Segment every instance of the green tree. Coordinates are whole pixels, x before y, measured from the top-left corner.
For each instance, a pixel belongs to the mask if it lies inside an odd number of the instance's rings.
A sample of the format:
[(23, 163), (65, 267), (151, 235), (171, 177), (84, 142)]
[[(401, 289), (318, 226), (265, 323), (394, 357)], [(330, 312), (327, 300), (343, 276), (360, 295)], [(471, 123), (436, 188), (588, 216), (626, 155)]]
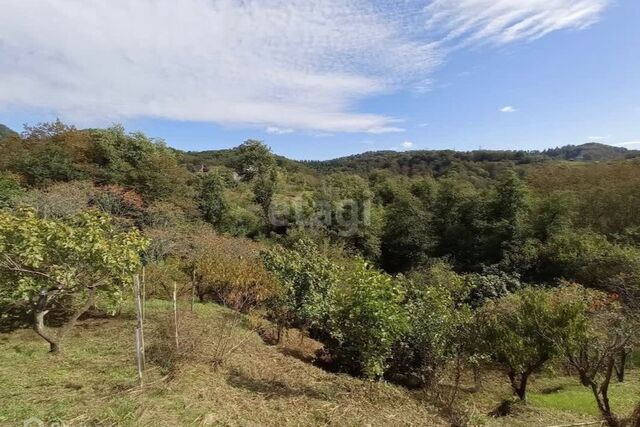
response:
[(575, 298), (583, 289), (577, 286), (567, 286), (551, 290), (527, 288), (496, 300), (489, 300), (477, 313), (480, 333), (486, 352), (505, 368), (513, 391), (521, 400), (526, 400), (526, 388), (530, 375), (541, 368), (549, 360), (560, 353), (561, 348), (558, 343), (569, 340), (581, 321), (585, 307), (582, 298)]
[(394, 350), (392, 370), (403, 375), (409, 374), (419, 378), (421, 384), (432, 385), (440, 369), (452, 358), (460, 353), (464, 342), (463, 335), (472, 318), (471, 310), (464, 302), (467, 298), (469, 287), (462, 276), (455, 273), (447, 263), (438, 262), (425, 270), (412, 272), (405, 280), (406, 295), (404, 305), (409, 321), (410, 327), (396, 344)]
[(333, 339), (328, 345), (333, 356), (354, 371), (359, 372), (370, 378), (378, 378), (384, 373), (395, 343), (409, 327), (408, 319), (402, 305), (404, 290), (400, 282), (388, 275), (371, 268), (365, 261), (358, 259), (337, 284), (331, 288), (329, 310), (330, 315), (329, 330)]
[(271, 272), (278, 281), (281, 287), (281, 292), (277, 294), (268, 302), (269, 314), (279, 326), (279, 332), (285, 327), (295, 326), (305, 328), (313, 328), (323, 330), (327, 328), (329, 305), (328, 297), (330, 290), (339, 279), (341, 268), (322, 253), (319, 247), (311, 241), (306, 239), (301, 239), (293, 243), (292, 249), (287, 249), (281, 246), (276, 246), (261, 253), (266, 269)]
[(431, 227), (431, 218), (429, 214), (415, 198), (408, 193), (395, 198), (394, 202), (387, 206), (385, 212), (385, 226), (381, 241), (381, 264), (386, 271), (395, 272), (407, 271), (417, 266), (428, 258), (430, 253), (436, 244)]
[[(50, 344), (50, 352), (59, 353), (64, 338), (82, 314), (95, 304), (96, 296), (101, 295), (111, 302), (120, 298), (125, 287), (130, 284), (132, 275), (140, 266), (140, 253), (148, 242), (136, 231), (121, 233), (115, 231), (108, 216), (97, 213), (81, 213), (68, 222), (40, 219), (31, 210), (23, 210), (15, 214), (0, 212), (0, 297), (3, 303), (23, 303), (33, 314), (33, 326), (35, 331)], [(52, 307), (64, 297), (82, 301), (55, 336), (46, 330), (44, 319)]]
[(223, 176), (216, 172), (211, 172), (202, 176), (200, 181), (199, 202), (199, 208), (205, 220), (214, 225), (219, 225), (229, 210), (229, 206), (225, 196), (225, 181)]
[(251, 180), (256, 176), (265, 175), (275, 168), (275, 159), (270, 148), (261, 141), (250, 139), (234, 149), (236, 157), (233, 163), (236, 171), (240, 176), (247, 180)]

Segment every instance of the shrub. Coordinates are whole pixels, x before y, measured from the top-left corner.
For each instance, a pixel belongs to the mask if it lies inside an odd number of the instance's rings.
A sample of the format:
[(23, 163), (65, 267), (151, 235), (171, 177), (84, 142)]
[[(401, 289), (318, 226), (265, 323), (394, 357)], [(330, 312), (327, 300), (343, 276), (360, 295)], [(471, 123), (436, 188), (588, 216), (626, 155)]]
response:
[(208, 295), (216, 301), (240, 311), (245, 311), (262, 303), (273, 295), (277, 290), (276, 284), (261, 262), (259, 257), (260, 245), (247, 239), (221, 236), (211, 233), (194, 237), (194, 250), (192, 264), (196, 274), (198, 295), (202, 301)]
[(463, 335), (472, 317), (470, 308), (462, 302), (467, 299), (468, 288), (462, 276), (455, 273), (447, 263), (438, 262), (425, 271), (411, 274), (405, 281), (406, 295), (404, 306), (407, 313), (410, 327), (394, 347), (393, 363), (390, 370), (395, 374), (406, 375), (418, 378), (421, 384), (433, 384), (438, 371), (448, 360), (459, 353), (464, 343)]
[(205, 365), (215, 369), (223, 365), (233, 357), (252, 336), (254, 328), (252, 319), (243, 315), (230, 311), (224, 310), (219, 313), (215, 322), (205, 321), (196, 313), (190, 312), (178, 312), (178, 341), (176, 342), (176, 327), (174, 315), (171, 311), (160, 316), (155, 326), (150, 332), (150, 344), (146, 352), (149, 361), (160, 366), (164, 373), (173, 378), (180, 369), (188, 365)]
[(404, 297), (404, 290), (399, 282), (388, 275), (371, 268), (364, 260), (357, 260), (352, 268), (346, 271), (338, 283), (330, 289), (329, 323), (332, 340), (327, 344), (332, 355), (346, 368), (352, 372), (361, 373), (370, 378), (380, 377), (384, 372), (394, 344), (409, 327), (408, 320), (401, 304)]
[(279, 293), (275, 294), (268, 302), (268, 314), (277, 323), (280, 332), (284, 327), (316, 328), (314, 329), (325, 330), (327, 326), (329, 303), (327, 299), (330, 289), (338, 279), (340, 268), (320, 252), (319, 246), (309, 240), (301, 239), (294, 243), (292, 249), (287, 249), (277, 246), (261, 253), (265, 268), (270, 271), (277, 280), (281, 288)]

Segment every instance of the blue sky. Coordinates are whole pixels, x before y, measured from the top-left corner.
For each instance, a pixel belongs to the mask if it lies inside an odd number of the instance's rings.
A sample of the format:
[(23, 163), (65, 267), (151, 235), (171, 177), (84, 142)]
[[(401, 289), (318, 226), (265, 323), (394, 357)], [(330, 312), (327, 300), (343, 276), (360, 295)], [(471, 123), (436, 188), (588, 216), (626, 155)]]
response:
[(0, 18), (0, 122), (19, 130), (23, 124), (59, 118), (82, 127), (122, 123), (129, 130), (140, 130), (180, 149), (201, 150), (234, 147), (247, 138), (263, 139), (276, 153), (299, 159), (326, 159), (364, 151), (388, 149), (536, 149), (594, 141), (640, 149), (640, 2), (633, 0), (420, 0), (391, 1), (343, 0), (185, 0), (179, 3), (167, 0), (7, 0)]

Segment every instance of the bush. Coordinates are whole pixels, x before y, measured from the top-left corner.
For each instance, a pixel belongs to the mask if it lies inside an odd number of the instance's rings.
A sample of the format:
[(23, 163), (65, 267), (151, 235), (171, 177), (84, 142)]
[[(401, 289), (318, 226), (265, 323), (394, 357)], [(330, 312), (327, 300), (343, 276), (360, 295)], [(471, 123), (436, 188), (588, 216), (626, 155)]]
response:
[(292, 249), (286, 249), (280, 246), (275, 247), (263, 252), (262, 257), (266, 269), (270, 271), (277, 280), (280, 286), (280, 292), (274, 295), (268, 302), (268, 314), (276, 323), (280, 330), (285, 327), (299, 327), (305, 329), (310, 328), (326, 332), (329, 308), (328, 296), (331, 288), (338, 280), (340, 268), (320, 252), (319, 247), (311, 241), (302, 239), (294, 243)]
[(399, 282), (388, 275), (373, 269), (364, 260), (357, 260), (353, 268), (346, 271), (341, 279), (330, 291), (329, 324), (332, 339), (327, 345), (333, 357), (345, 368), (353, 373), (360, 373), (370, 378), (380, 377), (384, 372), (394, 344), (409, 328), (408, 320), (401, 304), (404, 297), (404, 290)]
[(471, 309), (464, 303), (468, 294), (468, 287), (462, 277), (454, 272), (449, 265), (443, 262), (438, 262), (425, 271), (414, 273), (405, 279), (406, 295), (404, 306), (410, 324), (409, 328), (395, 346), (390, 374), (395, 375), (409, 376), (418, 380), (419, 384), (433, 384), (438, 372), (448, 360), (459, 353), (464, 343), (463, 335), (472, 318)]
[(196, 276), (198, 297), (202, 300), (207, 296), (212, 297), (215, 301), (240, 311), (245, 311), (262, 303), (277, 292), (277, 287), (272, 277), (263, 266), (259, 257), (260, 245), (247, 239), (221, 236), (211, 233), (193, 237), (194, 249), (192, 263)]

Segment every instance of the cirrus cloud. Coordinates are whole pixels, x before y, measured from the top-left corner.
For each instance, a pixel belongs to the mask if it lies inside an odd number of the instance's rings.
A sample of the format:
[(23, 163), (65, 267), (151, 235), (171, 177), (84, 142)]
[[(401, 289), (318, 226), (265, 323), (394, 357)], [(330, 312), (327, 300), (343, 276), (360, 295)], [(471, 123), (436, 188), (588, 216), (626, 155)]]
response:
[(0, 17), (0, 109), (49, 110), (68, 120), (89, 124), (138, 117), (213, 122), (225, 125), (260, 126), (273, 133), (295, 129), (317, 132), (363, 132), (375, 134), (404, 131), (398, 118), (359, 111), (359, 100), (408, 88), (427, 92), (433, 71), (446, 57), (448, 40), (459, 38), (500, 42), (536, 38), (556, 29), (584, 27), (596, 21), (607, 0), (436, 0), (426, 5), (423, 0), (392, 1), (354, 0), (120, 0), (4, 0)]

